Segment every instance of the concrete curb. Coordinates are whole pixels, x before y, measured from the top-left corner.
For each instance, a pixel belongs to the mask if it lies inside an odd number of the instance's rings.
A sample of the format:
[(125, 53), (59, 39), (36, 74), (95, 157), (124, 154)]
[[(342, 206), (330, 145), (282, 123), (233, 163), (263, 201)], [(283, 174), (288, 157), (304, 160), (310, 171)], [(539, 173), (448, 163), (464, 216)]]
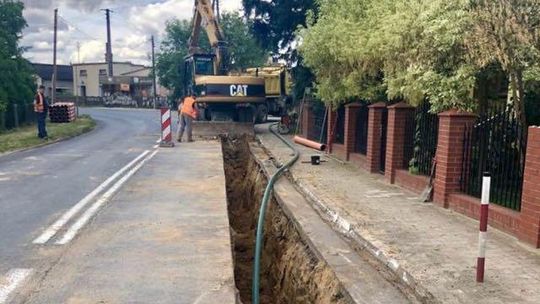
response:
[[(364, 250), (367, 252), (398, 279), (400, 283), (409, 288), (416, 298), (423, 303), (442, 303), (440, 300), (436, 299), (434, 295), (419, 283), (414, 278), (407, 270), (402, 267), (398, 261), (388, 256), (384, 251), (368, 240), (347, 220), (339, 215), (339, 213), (331, 208), (302, 182), (291, 170), (287, 170), (285, 175), (299, 192), (304, 194), (308, 202), (312, 202), (312, 206), (324, 221), (328, 222), (335, 231), (351, 242), (354, 247), (359, 250)], [(276, 156), (266, 146), (261, 138), (257, 136), (258, 141), (264, 149), (266, 153), (277, 160)]]
[(41, 148), (47, 146), (59, 143), (74, 138), (84, 135), (86, 135), (92, 132), (97, 129), (97, 124), (96, 124), (89, 130), (79, 134), (61, 138), (52, 141), (48, 141), (34, 146), (29, 147), (2, 153), (0, 153), (0, 159), (4, 158), (17, 153), (28, 151)]

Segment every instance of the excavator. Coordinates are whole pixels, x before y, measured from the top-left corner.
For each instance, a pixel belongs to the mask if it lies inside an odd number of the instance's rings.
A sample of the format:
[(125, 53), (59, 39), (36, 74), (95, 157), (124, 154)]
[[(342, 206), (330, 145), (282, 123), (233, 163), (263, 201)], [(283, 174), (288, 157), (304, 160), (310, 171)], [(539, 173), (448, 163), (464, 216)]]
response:
[[(286, 67), (279, 65), (266, 67), (250, 68), (245, 71), (234, 74), (229, 70), (229, 60), (227, 43), (224, 34), (214, 11), (214, 4), (209, 0), (195, 0), (193, 23), (191, 36), (188, 42), (189, 48), (189, 53), (184, 62), (184, 95), (195, 94), (200, 114), (199, 120), (215, 122), (237, 122), (247, 124), (260, 123), (266, 121), (268, 115), (283, 116), (286, 112), (286, 108), (291, 102), (289, 97), (290, 83), (290, 76)], [(198, 45), (200, 33), (203, 27), (207, 34), (213, 53), (205, 53)]]

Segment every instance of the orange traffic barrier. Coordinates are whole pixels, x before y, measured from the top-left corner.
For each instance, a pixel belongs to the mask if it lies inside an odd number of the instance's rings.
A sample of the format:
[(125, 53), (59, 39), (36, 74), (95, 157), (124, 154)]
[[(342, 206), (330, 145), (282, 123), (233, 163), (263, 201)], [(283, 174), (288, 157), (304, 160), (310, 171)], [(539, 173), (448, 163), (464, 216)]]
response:
[(305, 138), (297, 136), (294, 137), (294, 142), (320, 151), (325, 151), (326, 147), (326, 145), (324, 144), (309, 140)]

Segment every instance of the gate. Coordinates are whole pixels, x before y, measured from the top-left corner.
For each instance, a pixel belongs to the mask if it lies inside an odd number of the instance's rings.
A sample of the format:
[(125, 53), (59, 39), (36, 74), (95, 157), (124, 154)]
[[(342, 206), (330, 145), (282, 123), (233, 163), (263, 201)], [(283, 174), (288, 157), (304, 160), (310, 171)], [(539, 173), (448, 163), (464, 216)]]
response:
[(501, 110), (495, 109), (486, 114), (480, 116), (476, 123), (465, 130), (463, 148), (463, 166), (460, 181), (462, 192), (480, 198), (483, 172), (490, 172), (492, 177), (491, 192), (491, 202), (515, 210), (520, 209), (526, 150), (526, 128), (518, 119), (512, 107), (507, 107)]

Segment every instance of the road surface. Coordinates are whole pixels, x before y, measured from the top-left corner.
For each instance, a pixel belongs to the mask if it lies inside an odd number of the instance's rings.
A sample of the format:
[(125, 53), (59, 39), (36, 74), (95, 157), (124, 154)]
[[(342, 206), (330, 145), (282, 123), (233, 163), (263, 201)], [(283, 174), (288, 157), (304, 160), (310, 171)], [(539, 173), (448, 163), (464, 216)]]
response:
[[(155, 110), (117, 109), (99, 109), (81, 109), (81, 114), (90, 114), (97, 122), (97, 128), (89, 133), (73, 139), (43, 147), (0, 157), (0, 278), (15, 284), (17, 280), (22, 280), (28, 274), (24, 271), (48, 268), (55, 260), (61, 246), (37, 245), (33, 242), (68, 210), (111, 176), (146, 150), (152, 150), (160, 133), (160, 113)], [(4, 287), (0, 289), (0, 304), (7, 293), (7, 283), (3, 281)], [(62, 227), (57, 237), (64, 231)]]

